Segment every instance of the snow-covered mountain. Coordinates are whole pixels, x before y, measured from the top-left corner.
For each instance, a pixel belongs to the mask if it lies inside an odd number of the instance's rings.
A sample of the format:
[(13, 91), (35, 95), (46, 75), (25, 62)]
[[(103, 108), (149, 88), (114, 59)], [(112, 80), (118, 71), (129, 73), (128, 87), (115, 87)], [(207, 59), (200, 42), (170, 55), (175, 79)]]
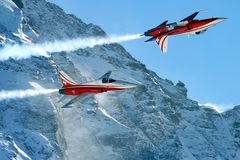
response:
[[(240, 106), (221, 114), (206, 106), (199, 106), (197, 102), (187, 98), (187, 90), (182, 82), (178, 82), (175, 86), (170, 80), (160, 78), (153, 72), (149, 70), (142, 64), (136, 60), (119, 44), (111, 44), (82, 49), (69, 53), (64, 52), (58, 53), (53, 53), (51, 57), (34, 57), (22, 60), (9, 60), (0, 62), (0, 88), (6, 90), (31, 88), (28, 81), (34, 81), (48, 88), (57, 88), (61, 87), (56, 71), (52, 65), (52, 60), (75, 80), (81, 82), (97, 78), (109, 70), (121, 70), (113, 75), (119, 79), (131, 81), (130, 77), (142, 83), (138, 88), (125, 91), (102, 93), (85, 100), (75, 103), (71, 109), (62, 109), (59, 94), (54, 94), (49, 97), (45, 96), (5, 101), (0, 101), (0, 159), (65, 159), (73, 160), (80, 159), (162, 159), (168, 159), (211, 160), (215, 159), (222, 160), (240, 160)], [(0, 42), (1, 46), (11, 43), (35, 43), (89, 36), (106, 36), (105, 32), (98, 26), (91, 24), (86, 24), (73, 15), (66, 14), (61, 8), (44, 0), (0, 0)]]

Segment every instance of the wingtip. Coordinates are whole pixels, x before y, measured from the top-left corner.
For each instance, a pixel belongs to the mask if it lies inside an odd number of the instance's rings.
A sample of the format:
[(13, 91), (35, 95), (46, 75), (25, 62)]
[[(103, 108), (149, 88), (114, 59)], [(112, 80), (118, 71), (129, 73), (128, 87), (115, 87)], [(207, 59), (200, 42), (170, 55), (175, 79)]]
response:
[(201, 10), (197, 11), (199, 12), (207, 12), (209, 10), (207, 9), (203, 9)]
[(63, 108), (72, 108), (71, 104), (67, 104), (69, 103), (65, 104), (62, 106), (60, 107)]
[(153, 37), (149, 39), (143, 42), (149, 42), (154, 40), (155, 38), (154, 39)]

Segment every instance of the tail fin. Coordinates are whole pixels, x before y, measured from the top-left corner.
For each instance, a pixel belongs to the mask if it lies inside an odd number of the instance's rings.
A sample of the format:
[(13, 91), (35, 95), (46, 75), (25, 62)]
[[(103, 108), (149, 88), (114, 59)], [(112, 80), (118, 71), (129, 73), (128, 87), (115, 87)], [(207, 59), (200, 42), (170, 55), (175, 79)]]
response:
[(168, 49), (168, 35), (163, 35), (165, 36), (160, 36), (156, 38), (156, 41), (159, 46), (161, 51), (164, 53), (166, 53)]
[(73, 79), (69, 77), (65, 72), (61, 70), (62, 71), (58, 71), (60, 79), (61, 79), (62, 85), (65, 87), (67, 87), (78, 84), (73, 80), (71, 80)]

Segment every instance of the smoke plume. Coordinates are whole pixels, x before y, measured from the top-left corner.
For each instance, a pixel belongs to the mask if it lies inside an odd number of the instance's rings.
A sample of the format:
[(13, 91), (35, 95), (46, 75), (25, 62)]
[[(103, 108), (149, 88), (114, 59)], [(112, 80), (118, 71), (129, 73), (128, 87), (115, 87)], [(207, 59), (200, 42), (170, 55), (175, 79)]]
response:
[(55, 52), (60, 52), (64, 51), (69, 52), (74, 51), (81, 48), (83, 49), (87, 47), (93, 47), (97, 45), (102, 45), (106, 44), (117, 43), (132, 40), (141, 38), (140, 34), (132, 34), (134, 35), (113, 36), (106, 37), (100, 38), (102, 37), (95, 38), (97, 37), (89, 38), (80, 38), (69, 40), (51, 42), (41, 43), (43, 44), (22, 45), (14, 44), (16, 45), (9, 45), (5, 46), (1, 51), (0, 49), (0, 61), (8, 60), (10, 58), (17, 59), (15, 60), (28, 58), (32, 56), (43, 56), (48, 57), (50, 53)]
[(49, 94), (55, 92), (59, 91), (57, 90), (59, 89), (43, 89), (39, 90), (33, 89), (29, 89), (25, 90), (16, 90), (8, 91), (4, 90), (0, 91), (0, 101), (11, 99), (23, 98), (36, 96), (41, 95)]

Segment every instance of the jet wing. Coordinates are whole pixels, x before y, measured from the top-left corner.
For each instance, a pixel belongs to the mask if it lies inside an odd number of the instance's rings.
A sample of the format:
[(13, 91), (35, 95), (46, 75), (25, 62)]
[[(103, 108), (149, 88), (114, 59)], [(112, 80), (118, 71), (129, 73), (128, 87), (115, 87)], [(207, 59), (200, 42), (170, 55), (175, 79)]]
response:
[(168, 30), (170, 31), (167, 31), (163, 33), (159, 33), (158, 35), (154, 36), (149, 39), (144, 42), (147, 42), (152, 41), (159, 37), (166, 35), (173, 30)]
[[(166, 21), (165, 21), (159, 25), (154, 28), (151, 29), (146, 32), (150, 32), (160, 28), (167, 25), (168, 21), (167, 19)], [(143, 35), (145, 35), (144, 33)]]
[(112, 71), (108, 71), (108, 72), (104, 74), (104, 75), (99, 78), (100, 79), (109, 79), (110, 75), (111, 75)]
[(181, 22), (189, 20), (193, 20), (198, 14), (200, 11), (199, 11), (197, 12), (196, 12), (191, 15), (187, 17), (182, 20), (181, 21)]
[(82, 101), (82, 102), (86, 100), (87, 100), (92, 97), (92, 94), (83, 94), (79, 96), (73, 98), (61, 107), (62, 108), (72, 108), (71, 105), (76, 102), (78, 101)]
[(165, 21), (156, 27), (157, 28), (164, 26), (167, 24), (168, 20)]

